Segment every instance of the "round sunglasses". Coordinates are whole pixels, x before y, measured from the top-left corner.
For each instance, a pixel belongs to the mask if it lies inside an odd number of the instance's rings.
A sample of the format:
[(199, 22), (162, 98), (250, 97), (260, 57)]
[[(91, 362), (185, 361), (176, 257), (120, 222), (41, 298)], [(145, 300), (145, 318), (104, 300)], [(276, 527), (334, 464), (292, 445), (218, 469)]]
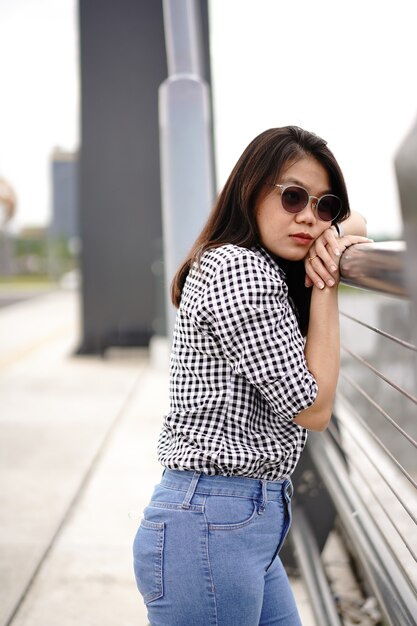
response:
[(318, 218), (323, 221), (332, 221), (337, 218), (341, 210), (342, 204), (340, 197), (330, 194), (326, 194), (318, 198), (309, 194), (307, 190), (300, 186), (292, 184), (274, 184), (273, 186), (279, 188), (281, 193), (281, 200), (283, 208), (288, 212), (294, 214), (301, 212), (308, 204), (311, 198), (316, 201), (312, 204), (312, 208), (316, 210)]

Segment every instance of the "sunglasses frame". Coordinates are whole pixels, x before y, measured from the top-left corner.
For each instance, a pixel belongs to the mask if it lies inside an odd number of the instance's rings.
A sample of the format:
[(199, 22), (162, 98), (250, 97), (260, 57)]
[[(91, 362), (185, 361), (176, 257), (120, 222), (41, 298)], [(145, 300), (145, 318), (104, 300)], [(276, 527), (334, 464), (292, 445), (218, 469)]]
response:
[[(281, 197), (288, 188), (292, 187), (300, 189), (306, 193), (307, 197), (307, 201), (301, 209), (297, 211), (290, 211), (285, 208), (284, 204), (281, 199), (281, 204), (286, 212), (291, 214), (295, 214), (299, 213), (307, 207), (311, 199), (316, 201), (312, 206), (313, 210), (316, 212), (317, 216), (321, 221), (330, 222), (334, 221), (337, 218), (341, 211), (342, 206), (341, 199), (334, 194), (325, 194), (319, 198), (313, 195), (310, 195), (307, 190), (300, 185), (292, 183), (286, 184), (273, 184), (273, 186), (280, 189)], [(338, 199), (340, 203), (340, 207), (338, 212), (333, 216), (329, 219), (324, 219), (320, 216), (319, 209), (319, 204), (322, 199), (329, 196)]]

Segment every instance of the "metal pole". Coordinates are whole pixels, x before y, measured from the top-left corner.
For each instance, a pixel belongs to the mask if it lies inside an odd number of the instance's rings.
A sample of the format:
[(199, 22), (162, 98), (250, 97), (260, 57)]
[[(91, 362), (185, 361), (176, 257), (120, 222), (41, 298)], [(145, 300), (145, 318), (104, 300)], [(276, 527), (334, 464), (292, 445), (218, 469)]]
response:
[(294, 548), (294, 554), (300, 570), (308, 592), (317, 625), (336, 626), (342, 625), (335, 606), (334, 598), (330, 588), (324, 571), (320, 554), (314, 535), (302, 508), (295, 506), (293, 513), (293, 520), (291, 529), (290, 538)]
[[(159, 88), (159, 108), (161, 175), (165, 276), (167, 293), (174, 275), (205, 223), (214, 198), (214, 179), (212, 163), (211, 107), (208, 86), (202, 78), (200, 19), (198, 2), (194, 0), (164, 0), (163, 8), (169, 75)], [(168, 338), (172, 335), (175, 317), (175, 311), (167, 295), (167, 322)]]
[(360, 560), (380, 605), (382, 611), (389, 624), (393, 626), (416, 626), (415, 617), (417, 613), (417, 599), (401, 569), (352, 485), (344, 462), (338, 450), (327, 433), (309, 433), (309, 448), (310, 454), (332, 498), (342, 523), (355, 548), (360, 556)]
[(404, 242), (400, 241), (392, 241), (366, 244), (357, 244), (347, 248), (341, 257), (340, 266), (341, 280), (344, 284), (401, 297), (409, 297), (405, 278), (406, 250)]
[[(395, 166), (398, 184), (404, 228), (404, 235), (407, 245), (407, 254), (405, 266), (405, 276), (408, 283), (412, 304), (412, 328), (414, 343), (417, 343), (417, 276), (416, 272), (417, 264), (417, 119), (415, 124), (400, 147), (395, 159)], [(415, 379), (417, 383), (417, 362), (415, 359), (414, 364)]]

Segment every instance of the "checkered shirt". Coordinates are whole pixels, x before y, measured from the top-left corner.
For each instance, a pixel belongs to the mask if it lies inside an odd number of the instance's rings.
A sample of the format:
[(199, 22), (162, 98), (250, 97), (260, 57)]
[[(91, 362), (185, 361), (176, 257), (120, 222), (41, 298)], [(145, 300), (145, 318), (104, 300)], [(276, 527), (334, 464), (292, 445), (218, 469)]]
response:
[(202, 257), (200, 267), (195, 263), (186, 280), (175, 325), (170, 368), (170, 412), (165, 418), (158, 445), (158, 457), (163, 466), (173, 469), (196, 470), (208, 474), (234, 475), (271, 480), (277, 480), (290, 476), (297, 463), (306, 441), (307, 431), (293, 422), (293, 418), (302, 410), (313, 404), (317, 394), (317, 383), (307, 367), (304, 355), (304, 341), (289, 301), (284, 272), (260, 245), (248, 250), (231, 244), (206, 251)]

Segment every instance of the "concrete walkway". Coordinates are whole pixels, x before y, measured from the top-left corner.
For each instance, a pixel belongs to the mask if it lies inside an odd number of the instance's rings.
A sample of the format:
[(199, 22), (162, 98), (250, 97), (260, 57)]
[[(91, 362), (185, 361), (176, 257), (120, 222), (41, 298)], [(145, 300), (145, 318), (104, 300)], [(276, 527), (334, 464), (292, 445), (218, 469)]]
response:
[[(132, 574), (131, 546), (142, 511), (162, 471), (155, 458), (155, 449), (162, 417), (168, 406), (168, 378), (165, 358), (150, 359), (147, 351), (114, 352), (104, 359), (72, 356), (78, 343), (78, 302), (76, 293), (61, 291), (47, 294), (0, 309), (0, 626), (146, 626), (146, 613), (136, 589)], [(304, 626), (314, 626), (304, 589), (299, 581), (293, 582)]]

